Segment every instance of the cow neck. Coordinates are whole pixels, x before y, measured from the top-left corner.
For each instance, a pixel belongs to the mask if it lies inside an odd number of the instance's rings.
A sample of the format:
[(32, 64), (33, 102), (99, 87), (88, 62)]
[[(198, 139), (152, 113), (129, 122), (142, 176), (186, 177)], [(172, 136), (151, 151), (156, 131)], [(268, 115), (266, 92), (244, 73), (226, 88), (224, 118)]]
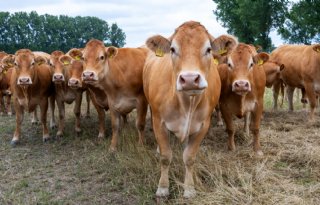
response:
[[(122, 81), (124, 81), (123, 74), (121, 67), (115, 65), (111, 66), (110, 65), (110, 60), (108, 60), (103, 72), (104, 72), (103, 78), (100, 81), (99, 79), (99, 83), (101, 83), (106, 86), (103, 86), (104, 90), (106, 90), (108, 95), (114, 93), (109, 91), (120, 88), (122, 86), (117, 82)], [(114, 71), (116, 70), (117, 72)]]

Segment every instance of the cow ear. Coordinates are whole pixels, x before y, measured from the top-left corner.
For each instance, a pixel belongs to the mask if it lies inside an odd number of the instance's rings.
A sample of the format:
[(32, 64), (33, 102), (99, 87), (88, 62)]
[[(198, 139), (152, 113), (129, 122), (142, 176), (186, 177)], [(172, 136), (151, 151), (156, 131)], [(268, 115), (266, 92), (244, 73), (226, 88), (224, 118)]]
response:
[(82, 58), (82, 53), (80, 49), (72, 48), (74, 49), (71, 49), (68, 53), (70, 57), (76, 60), (81, 60)]
[(107, 47), (106, 50), (106, 57), (108, 58), (112, 58), (117, 55), (118, 51), (118, 48), (117, 48), (113, 46), (109, 46), (111, 47)]
[(159, 57), (163, 57), (164, 55), (165, 54), (170, 52), (171, 42), (166, 38), (160, 35), (156, 35), (147, 39), (146, 44), (147, 47), (154, 52), (155, 52), (155, 55)]
[(238, 41), (236, 38), (236, 37), (229, 35), (222, 35), (217, 38), (211, 41), (212, 48), (213, 52), (214, 53), (221, 56), (227, 55), (238, 45)]
[(67, 55), (63, 55), (59, 57), (59, 61), (64, 65), (70, 65), (72, 60), (73, 59), (69, 56)]
[(2, 60), (2, 64), (6, 67), (12, 67), (14, 66), (15, 56), (10, 54), (10, 55), (5, 56)]
[(256, 63), (258, 65), (262, 65), (267, 61), (269, 60), (269, 54), (265, 53), (266, 52), (263, 52), (259, 53), (253, 57), (254, 63)]
[(316, 44), (312, 46), (314, 51), (316, 51), (316, 52), (320, 53), (320, 44)]
[(38, 65), (40, 65), (44, 64), (48, 62), (47, 59), (41, 56), (37, 56), (35, 59), (35, 63)]

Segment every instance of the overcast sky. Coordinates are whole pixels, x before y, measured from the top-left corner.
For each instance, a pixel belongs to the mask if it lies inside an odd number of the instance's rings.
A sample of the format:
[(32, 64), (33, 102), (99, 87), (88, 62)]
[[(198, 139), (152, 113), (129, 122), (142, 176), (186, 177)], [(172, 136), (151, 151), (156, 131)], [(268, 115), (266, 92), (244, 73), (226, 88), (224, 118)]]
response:
[[(176, 27), (186, 21), (193, 20), (201, 22), (215, 38), (226, 33), (226, 29), (221, 26), (217, 21), (215, 16), (213, 15), (213, 11), (216, 7), (212, 0), (164, 0), (160, 1), (148, 0), (93, 0), (89, 1), (83, 0), (31, 0), (25, 1), (9, 0), (1, 3), (0, 11), (10, 11), (8, 12), (24, 11), (28, 12), (35, 11), (39, 14), (44, 14), (46, 13), (54, 15), (83, 16), (94, 16), (102, 19), (106, 21), (110, 24), (115, 22), (126, 34), (126, 47), (136, 47), (142, 45), (147, 38), (155, 34), (160, 34), (167, 37), (171, 35)], [(273, 43), (277, 46), (283, 43), (280, 38), (274, 31), (271, 35)]]

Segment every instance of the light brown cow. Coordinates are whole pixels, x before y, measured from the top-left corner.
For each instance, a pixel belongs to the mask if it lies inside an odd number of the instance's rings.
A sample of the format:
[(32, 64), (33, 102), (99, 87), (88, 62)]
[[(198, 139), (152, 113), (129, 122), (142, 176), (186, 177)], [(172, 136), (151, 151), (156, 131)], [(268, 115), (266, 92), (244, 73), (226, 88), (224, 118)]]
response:
[[(147, 47), (153, 51), (149, 55), (143, 73), (144, 91), (151, 108), (153, 128), (157, 142), (159, 146), (160, 156), (161, 174), (156, 195), (159, 197), (169, 196), (169, 168), (172, 158), (172, 151), (169, 142), (169, 131), (173, 132), (180, 140), (186, 144), (183, 154), (183, 159), (186, 171), (184, 185), (184, 197), (189, 198), (195, 195), (193, 175), (193, 167), (198, 150), (202, 140), (205, 136), (210, 125), (211, 114), (218, 102), (220, 91), (220, 80), (216, 65), (213, 64), (211, 51), (213, 45), (217, 42), (199, 22), (190, 21), (183, 24), (177, 28), (172, 36), (167, 39), (159, 35), (154, 36), (149, 38), (146, 43)], [(237, 43), (234, 38), (226, 37), (223, 39), (224, 44), (232, 45)]]
[[(320, 94), (320, 71), (319, 67), (320, 63), (320, 44), (316, 44), (314, 45), (285, 45), (281, 46), (274, 50), (271, 54), (271, 60), (281, 64), (284, 64), (285, 68), (281, 73), (281, 78), (288, 87), (292, 89), (297, 88), (305, 89), (306, 95), (310, 104), (310, 109), (309, 120), (314, 121), (314, 117), (315, 109), (317, 105), (317, 98)], [(289, 98), (292, 98), (293, 95), (290, 95)], [(290, 99), (289, 102), (293, 100)]]
[(143, 92), (142, 75), (143, 68), (147, 52), (147, 48), (125, 48), (105, 47), (102, 41), (96, 40), (90, 40), (86, 45), (83, 51), (84, 69), (82, 76), (84, 82), (89, 85), (88, 88), (93, 97), (92, 100), (95, 105), (99, 105), (98, 111), (100, 128), (98, 137), (104, 137), (104, 132), (103, 127), (104, 121), (103, 117), (104, 113), (103, 108), (109, 107), (111, 115), (112, 129), (112, 138), (110, 148), (111, 151), (116, 150), (117, 139), (120, 131), (120, 122), (121, 116), (126, 115), (132, 111), (135, 107), (137, 110), (137, 117), (136, 124), (139, 135), (139, 142), (143, 144), (144, 138), (144, 132), (147, 109), (147, 102)]
[[(233, 115), (234, 115), (240, 118), (245, 117), (247, 113), (251, 113), (251, 119), (250, 128), (254, 136), (253, 145), (253, 149), (258, 156), (264, 154), (261, 150), (259, 136), (259, 130), (261, 117), (263, 110), (263, 98), (266, 82), (266, 76), (264, 70), (261, 65), (268, 60), (269, 56), (267, 53), (259, 53), (253, 52), (249, 45), (241, 43), (231, 51), (230, 54), (220, 58), (219, 62), (224, 64), (219, 65), (219, 72), (222, 84), (221, 93), (219, 104), (222, 116), (226, 124), (226, 130), (228, 134), (228, 150), (235, 150), (234, 136), (235, 130), (233, 124)], [(224, 49), (223, 47), (218, 49)]]
[[(11, 104), (11, 97), (12, 93), (10, 89), (10, 81), (13, 68), (12, 69), (13, 65), (9, 65), (1, 61), (7, 56), (9, 55), (4, 52), (0, 52), (0, 110), (0, 115), (7, 114), (10, 116), (12, 115)], [(6, 102), (4, 102), (4, 97), (6, 100)]]
[[(50, 64), (54, 70), (52, 80), (55, 86), (55, 96), (59, 111), (59, 121), (58, 130), (56, 135), (58, 138), (63, 136), (63, 132), (65, 124), (65, 107), (64, 103), (70, 104), (75, 101), (74, 109), (74, 113), (76, 118), (75, 125), (75, 129), (77, 136), (81, 132), (80, 123), (80, 113), (82, 98), (82, 94), (85, 90), (82, 85), (81, 81), (79, 80), (83, 71), (83, 66), (82, 61), (76, 59), (71, 57), (78, 56), (76, 53), (71, 56), (69, 55), (65, 55), (61, 52), (55, 50), (51, 55), (50, 60)], [(73, 52), (73, 50), (69, 50), (69, 54)]]
[(16, 52), (14, 56), (7, 60), (8, 63), (14, 64), (14, 69), (12, 74), (11, 83), (11, 87), (13, 91), (14, 101), (14, 106), (16, 113), (16, 129), (11, 142), (12, 145), (15, 145), (19, 142), (21, 134), (21, 124), (23, 120), (24, 111), (33, 112), (38, 104), (39, 106), (40, 104), (41, 120), (43, 132), (43, 141), (45, 142), (50, 138), (47, 127), (47, 120), (48, 98), (53, 92), (53, 85), (51, 81), (51, 77), (52, 77), (49, 66), (43, 62), (47, 61), (42, 57), (35, 58), (35, 55), (28, 49), (21, 49)]

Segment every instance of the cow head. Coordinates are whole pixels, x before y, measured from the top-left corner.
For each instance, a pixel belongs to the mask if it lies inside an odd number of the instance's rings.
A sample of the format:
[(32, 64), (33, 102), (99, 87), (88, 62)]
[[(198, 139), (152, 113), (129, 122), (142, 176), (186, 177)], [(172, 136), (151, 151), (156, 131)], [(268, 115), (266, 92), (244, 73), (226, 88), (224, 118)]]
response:
[(240, 43), (225, 56), (219, 58), (219, 63), (223, 63), (227, 64), (230, 78), (229, 79), (232, 84), (232, 91), (239, 95), (245, 95), (251, 91), (251, 85), (253, 82), (253, 69), (263, 69), (261, 65), (262, 65), (269, 59), (269, 55), (263, 52), (258, 54), (255, 49), (252, 48), (252, 46)]
[(60, 84), (64, 82), (65, 81), (64, 72), (64, 64), (60, 62), (60, 57), (64, 55), (65, 54), (61, 51), (55, 51), (53, 52), (52, 52), (50, 57), (49, 64), (53, 72), (52, 81), (56, 84)]
[(199, 22), (190, 21), (183, 24), (175, 30), (175, 33), (169, 38), (158, 35), (149, 38), (146, 42), (147, 47), (154, 52), (157, 57), (170, 57), (172, 62), (175, 78), (176, 90), (191, 95), (201, 94), (208, 85), (207, 79), (212, 60), (212, 52), (214, 39)]
[(68, 74), (69, 78), (68, 82), (68, 86), (72, 88), (73, 89), (81, 88), (82, 86), (82, 82), (81, 78), (83, 70), (83, 63), (81, 59), (82, 53), (72, 52), (68, 52), (69, 56), (62, 56), (60, 57), (60, 61), (64, 62), (68, 61), (70, 65), (68, 68)]
[(89, 84), (93, 84), (97, 83), (99, 79), (103, 78), (108, 71), (108, 65), (107, 61), (117, 55), (118, 50), (117, 48), (112, 46), (110, 47), (105, 47), (104, 43), (101, 41), (94, 39), (89, 41), (86, 45), (86, 46), (82, 52), (83, 64), (84, 70), (82, 74), (82, 79), (85, 83)]
[(29, 49), (21, 49), (16, 52), (14, 56), (8, 57), (8, 59), (6, 59), (8, 65), (9, 64), (14, 64), (15, 69), (16, 71), (17, 81), (16, 83), (21, 86), (28, 87), (26, 86), (32, 85), (34, 79), (35, 73), (35, 67), (36, 67), (46, 62), (46, 61), (47, 60), (40, 56), (36, 57), (34, 55)]
[(270, 61), (268, 61), (263, 64), (263, 68), (265, 72), (266, 76), (266, 85), (267, 87), (271, 87), (273, 84), (275, 82), (280, 79), (280, 73), (284, 68), (284, 64), (279, 65), (278, 63)]

